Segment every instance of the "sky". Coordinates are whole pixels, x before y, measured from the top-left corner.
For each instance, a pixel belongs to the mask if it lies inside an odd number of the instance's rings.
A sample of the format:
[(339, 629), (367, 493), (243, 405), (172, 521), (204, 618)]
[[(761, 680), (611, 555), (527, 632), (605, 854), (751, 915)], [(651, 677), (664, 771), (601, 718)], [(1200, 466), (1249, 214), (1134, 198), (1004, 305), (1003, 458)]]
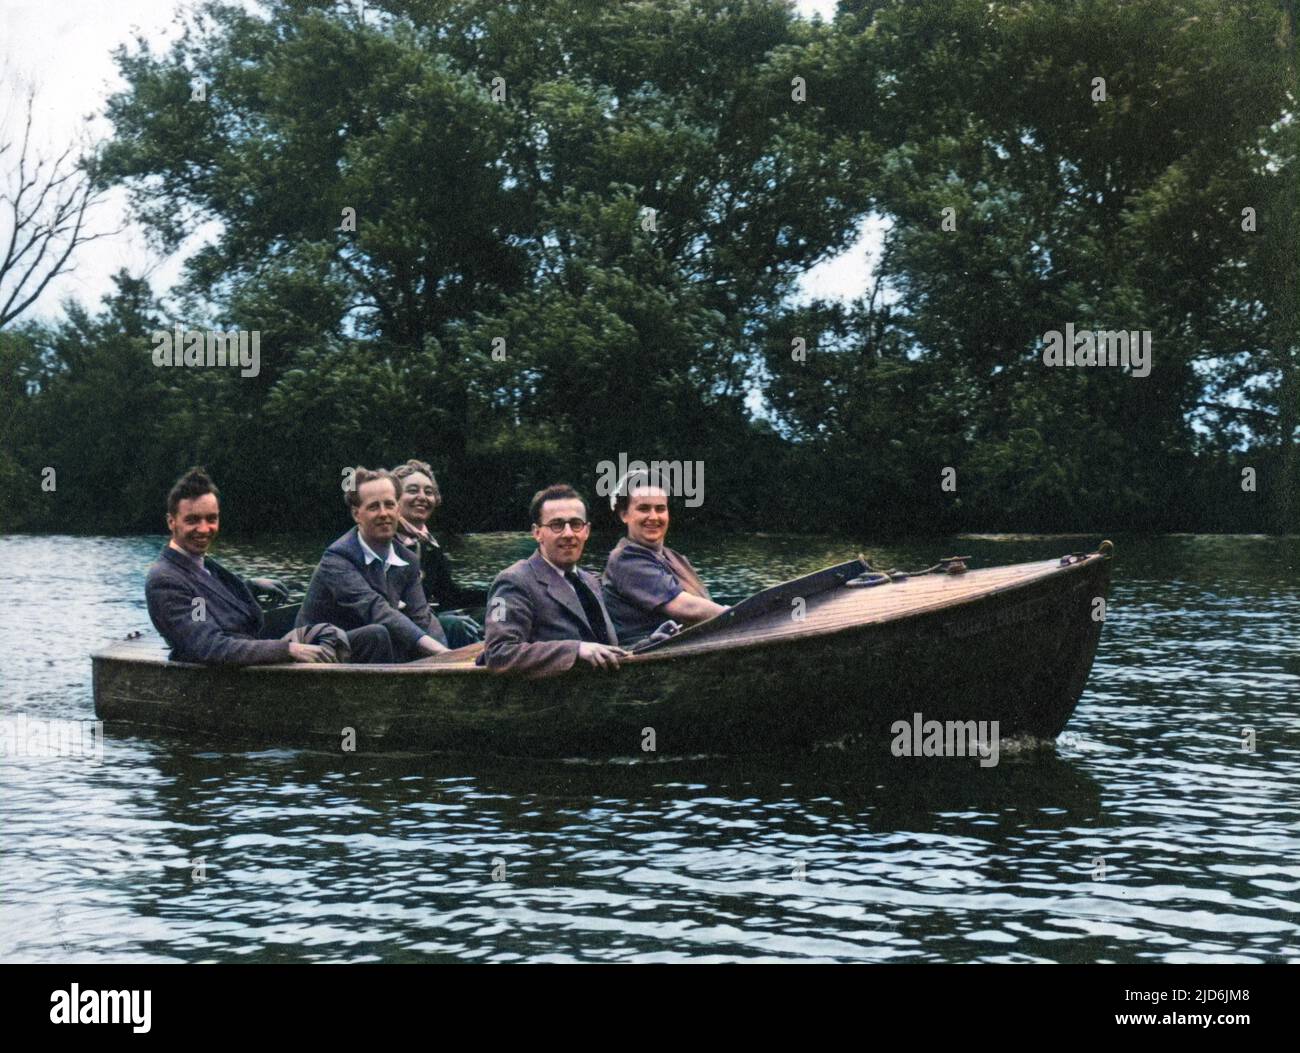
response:
[[(175, 0), (0, 0), (0, 134), (8, 138), (21, 131), (22, 101), (13, 94), (15, 84), (34, 83), (38, 91), (35, 130), (47, 155), (89, 134), (92, 139), (107, 137), (112, 129), (101, 114), (108, 95), (124, 86), (110, 55), (113, 48), (142, 34), (156, 51), (176, 34), (175, 13), (189, 4)], [(53, 281), (23, 318), (56, 319), (62, 315), (62, 302), (69, 297), (93, 308), (111, 288), (111, 275), (123, 267), (136, 275), (148, 273), (156, 294), (165, 293), (178, 279), (185, 256), (197, 246), (195, 238), (176, 255), (165, 257), (148, 246), (142, 230), (128, 215), (125, 190), (114, 188), (98, 210), (93, 230), (121, 232), (82, 247), (74, 257), (74, 269)], [(801, 298), (854, 298), (867, 289), (872, 263), (880, 248), (880, 226), (865, 222), (855, 243), (842, 254), (811, 269), (801, 280)], [(832, 18), (836, 0), (797, 0), (796, 7), (802, 15)], [(9, 229), (0, 215), (0, 239), (7, 240)], [(8, 161), (0, 162), (0, 172), (7, 171)]]

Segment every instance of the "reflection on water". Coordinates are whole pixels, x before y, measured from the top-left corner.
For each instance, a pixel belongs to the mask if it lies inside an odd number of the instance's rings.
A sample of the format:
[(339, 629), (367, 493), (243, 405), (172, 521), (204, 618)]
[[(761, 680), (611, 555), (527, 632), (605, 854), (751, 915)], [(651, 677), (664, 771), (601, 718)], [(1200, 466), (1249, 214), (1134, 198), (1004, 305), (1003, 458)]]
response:
[[(102, 760), (5, 756), (0, 771), (0, 953), (5, 960), (352, 961), (836, 960), (841, 961), (1269, 961), (1300, 959), (1300, 548), (1296, 539), (1171, 537), (1118, 539), (1112, 607), (1089, 687), (1056, 752), (1004, 752), (996, 769), (954, 760), (868, 761), (850, 754), (643, 764), (583, 764), (420, 756), (347, 756), (301, 751), (233, 751), (218, 744), (109, 726)], [(147, 623), (140, 586), (161, 539), (0, 538), (0, 576), (9, 602), (0, 607), (0, 716), (92, 720), (89, 650)], [(922, 567), (958, 550), (980, 567), (1094, 548), (1099, 538), (978, 538), (874, 547), (845, 538), (700, 537), (677, 539), (715, 591), (732, 597), (867, 550), (877, 566)], [(223, 543), (218, 557), (236, 569), (305, 581), (322, 546), (317, 542)], [(452, 545), (461, 578), (480, 583), (531, 546), (523, 535), (482, 535)]]

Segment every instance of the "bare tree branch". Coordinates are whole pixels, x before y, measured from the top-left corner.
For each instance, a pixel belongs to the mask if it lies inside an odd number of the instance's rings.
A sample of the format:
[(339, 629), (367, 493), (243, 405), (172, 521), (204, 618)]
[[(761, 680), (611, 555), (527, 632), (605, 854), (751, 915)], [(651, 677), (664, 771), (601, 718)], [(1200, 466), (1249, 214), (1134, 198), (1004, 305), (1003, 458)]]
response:
[[(86, 226), (90, 211), (103, 200), (104, 191), (94, 185), (94, 155), (75, 156), (71, 145), (52, 160), (35, 156), (32, 140), (36, 96), (33, 88), (26, 91), (26, 114), (17, 154), (0, 174), (0, 246), (4, 247), (0, 264), (0, 329), (6, 326), (29, 308), (58, 275), (70, 272), (72, 255), (80, 246), (119, 231), (91, 233)], [(0, 160), (11, 154), (16, 142), (6, 137), (0, 144)]]

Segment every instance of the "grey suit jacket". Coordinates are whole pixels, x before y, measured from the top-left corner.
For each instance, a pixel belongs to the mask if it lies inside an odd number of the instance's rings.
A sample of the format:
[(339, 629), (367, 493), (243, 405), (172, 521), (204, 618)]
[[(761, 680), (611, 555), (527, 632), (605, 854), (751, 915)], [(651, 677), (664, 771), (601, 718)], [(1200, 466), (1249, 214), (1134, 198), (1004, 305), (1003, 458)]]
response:
[(258, 639), (264, 624), (262, 611), (245, 582), (210, 558), (205, 559), (208, 575), (171, 547), (165, 547), (157, 560), (149, 569), (145, 589), (149, 616), (158, 631), (172, 648), (171, 660), (223, 665), (247, 665), (290, 662), (289, 641)]
[[(492, 671), (521, 673), (532, 676), (554, 675), (570, 669), (576, 661), (580, 642), (595, 638), (578, 597), (568, 582), (544, 560), (539, 551), (527, 560), (518, 561), (497, 576), (489, 591), (485, 620), (486, 632), (482, 662)], [(609, 640), (617, 642), (616, 630), (605, 608), (600, 580), (594, 575), (580, 569), (576, 572), (592, 591), (600, 605)]]
[(418, 640), (427, 635), (445, 644), (446, 638), (439, 622), (433, 617), (420, 582), (420, 569), (415, 555), (397, 542), (393, 542), (396, 555), (408, 562), (406, 567), (390, 567), (385, 575), (378, 561), (366, 565), (355, 526), (327, 548), (311, 580), (296, 622), (297, 627), (322, 622), (330, 623), (347, 631), (374, 624), (388, 628), (396, 656), (414, 657)]

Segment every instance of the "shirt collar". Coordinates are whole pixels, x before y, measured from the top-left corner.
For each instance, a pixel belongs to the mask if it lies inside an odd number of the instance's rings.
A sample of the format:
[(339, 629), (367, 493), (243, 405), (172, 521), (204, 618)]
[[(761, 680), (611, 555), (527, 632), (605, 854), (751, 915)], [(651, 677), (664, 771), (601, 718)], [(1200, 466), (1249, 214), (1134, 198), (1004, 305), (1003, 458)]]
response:
[[(566, 571), (559, 567), (548, 559), (544, 554), (539, 547), (538, 554), (546, 564), (567, 580)], [(576, 566), (575, 566), (572, 570), (576, 571)]]
[(394, 546), (390, 545), (386, 559), (377, 554), (365, 541), (359, 529), (357, 535), (358, 541), (363, 552), (365, 565), (378, 561), (384, 562), (386, 568), (394, 566), (407, 566), (408, 562), (397, 556)]
[(211, 573), (206, 567), (203, 556), (196, 556), (181, 548), (169, 542), (168, 548), (189, 562), (197, 569), (201, 572), (210, 575)]

